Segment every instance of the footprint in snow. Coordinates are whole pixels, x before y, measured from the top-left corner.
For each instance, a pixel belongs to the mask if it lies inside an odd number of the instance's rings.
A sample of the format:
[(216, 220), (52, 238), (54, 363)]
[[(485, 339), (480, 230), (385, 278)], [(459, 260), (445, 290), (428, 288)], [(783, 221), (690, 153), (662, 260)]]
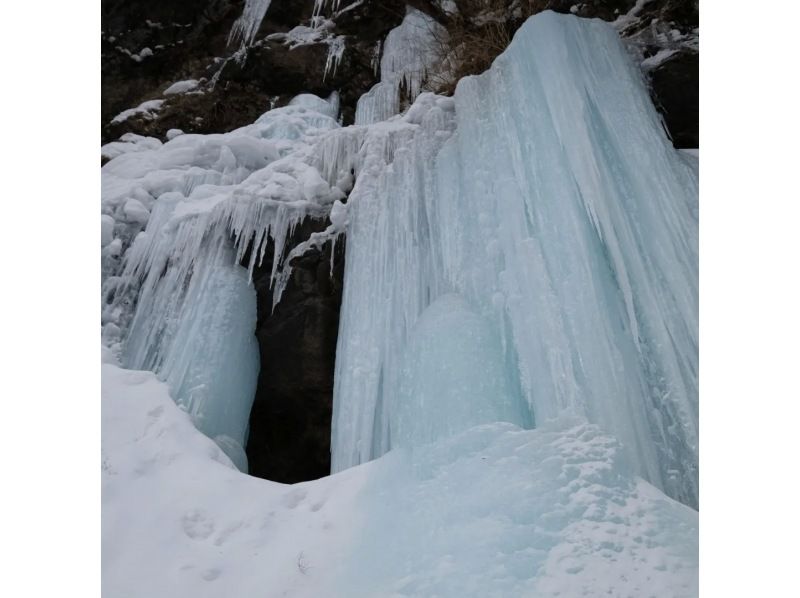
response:
[(185, 534), (192, 539), (203, 540), (208, 538), (214, 531), (215, 527), (213, 521), (209, 518), (203, 512), (195, 510), (185, 514), (182, 519), (182, 526)]

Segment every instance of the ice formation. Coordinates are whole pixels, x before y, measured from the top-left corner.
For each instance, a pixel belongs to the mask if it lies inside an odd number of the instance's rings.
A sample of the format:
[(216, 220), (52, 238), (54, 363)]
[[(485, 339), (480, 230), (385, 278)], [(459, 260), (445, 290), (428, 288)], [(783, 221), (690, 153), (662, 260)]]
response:
[[(104, 168), (105, 215), (103, 240), (107, 338), (127, 337), (125, 364), (158, 371), (192, 413), (214, 411), (194, 406), (193, 394), (165, 364), (189, 372), (185, 344), (173, 340), (189, 312), (187, 298), (212, 271), (234, 289), (240, 262), (252, 269), (272, 241), (276, 248), (272, 265), (275, 302), (286, 284), (290, 259), (347, 231), (345, 290), (337, 352), (332, 449), (333, 472), (376, 458), (395, 446), (412, 445), (497, 419), (528, 427), (562, 416), (581, 416), (623, 441), (639, 475), (688, 504), (697, 505), (697, 163), (670, 147), (638, 73), (633, 68), (614, 30), (604, 23), (546, 13), (528, 22), (488, 73), (461, 81), (453, 99), (423, 93), (401, 117), (397, 103), (361, 118), (373, 124), (342, 128), (335, 122), (339, 99), (300, 95), (287, 107), (268, 112), (254, 124), (225, 135), (181, 135), (164, 144), (134, 136), (103, 148), (117, 157)], [(383, 89), (394, 89), (399, 77), (419, 93), (419, 54), (407, 51), (431, 23), (412, 9), (402, 24), (388, 36), (381, 65)], [(330, 217), (331, 226), (283, 256), (283, 245), (296, 224), (308, 217)], [(205, 428), (243, 444), (253, 370), (243, 366), (236, 432)], [(435, 308), (436, 300), (450, 301), (451, 313)]]
[[(349, 201), (345, 288), (337, 353), (332, 448), (334, 472), (381, 455), (394, 446), (399, 382), (411, 331), (427, 306), (443, 294), (456, 293), (492, 327), (501, 344), (511, 394), (518, 388), (528, 411), (510, 420), (521, 426), (570, 415), (586, 418), (623, 441), (638, 474), (687, 504), (697, 505), (697, 166), (670, 146), (641, 79), (613, 29), (606, 23), (544, 13), (529, 21), (488, 73), (460, 81), (453, 100), (437, 99), (411, 134), (411, 140), (367, 182), (358, 179)], [(435, 374), (423, 368), (410, 376), (419, 385), (435, 384)], [(507, 404), (513, 400), (502, 393), (484, 397), (488, 403)], [(434, 419), (442, 434), (453, 432), (451, 422)], [(430, 99), (421, 97), (407, 117)]]
[(229, 43), (238, 43), (243, 47), (249, 46), (254, 40), (263, 19), (271, 3), (271, 0), (246, 0), (242, 15), (235, 21), (233, 26), (229, 35)]
[[(452, 99), (424, 92), (417, 61), (401, 42), (418, 15), (412, 10), (383, 50), (381, 86), (408, 85), (417, 99), (402, 115), (397, 94), (378, 106), (376, 88), (359, 101), (360, 125), (340, 127), (337, 99), (302, 94), (248, 126), (222, 135), (177, 135), (166, 142), (131, 134), (103, 147), (101, 238), (103, 277), (103, 379), (104, 589), (113, 593), (155, 596), (255, 595), (266, 587), (300, 596), (695, 596), (697, 592), (697, 510), (697, 498), (697, 158), (671, 147), (638, 73), (610, 25), (546, 12), (528, 21), (486, 74), (461, 80)], [(347, 234), (344, 293), (336, 358), (331, 477), (290, 487), (243, 476), (247, 422), (258, 370), (254, 292), (247, 275), (272, 247), (273, 301), (280, 300), (293, 256)], [(331, 225), (285, 254), (285, 242), (301, 220), (328, 217)]]
[(255, 340), (256, 300), (244, 263), (251, 270), (263, 258), (268, 241), (275, 245), (272, 275), (277, 279), (282, 264), (284, 243), (296, 225), (308, 216), (324, 217), (345, 191), (321, 178), (313, 151), (317, 139), (337, 129), (338, 97), (335, 93), (327, 100), (308, 95), (297, 96), (288, 106), (266, 113), (254, 124), (223, 135), (180, 135), (164, 144), (134, 135), (103, 151), (117, 156), (103, 168), (103, 246), (104, 340), (118, 352), (127, 367), (152, 370), (169, 384), (175, 400), (191, 414), (198, 428), (218, 442), (239, 467), (246, 469), (245, 450), (247, 425), (259, 369), (258, 347)]
[(383, 121), (399, 113), (403, 101), (411, 103), (422, 91), (437, 58), (435, 38), (444, 36), (444, 29), (429, 16), (413, 8), (408, 8), (407, 13), (401, 25), (389, 32), (383, 44), (380, 65), (381, 80), (367, 93), (360, 98), (357, 104), (355, 121), (357, 125), (365, 125)]

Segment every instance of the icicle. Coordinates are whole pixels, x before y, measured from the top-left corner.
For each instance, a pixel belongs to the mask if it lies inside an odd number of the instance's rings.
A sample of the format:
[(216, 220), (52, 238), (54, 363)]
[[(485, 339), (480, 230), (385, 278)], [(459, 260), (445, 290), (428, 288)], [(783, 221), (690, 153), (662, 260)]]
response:
[(323, 77), (323, 83), (327, 78), (329, 76), (335, 76), (339, 64), (343, 56), (346, 46), (345, 36), (336, 36), (325, 41), (328, 45), (328, 52)]
[(380, 59), (381, 81), (359, 99), (356, 111), (356, 124), (371, 124), (385, 120), (399, 113), (402, 99), (412, 102), (422, 91), (427, 78), (427, 73), (437, 59), (435, 39), (446, 34), (441, 26), (429, 16), (410, 7), (401, 25), (390, 31), (382, 45), (378, 43), (374, 60)]
[(270, 5), (271, 0), (246, 0), (242, 15), (233, 24), (228, 40), (229, 45), (238, 42), (242, 48), (249, 46), (254, 40), (263, 19)]

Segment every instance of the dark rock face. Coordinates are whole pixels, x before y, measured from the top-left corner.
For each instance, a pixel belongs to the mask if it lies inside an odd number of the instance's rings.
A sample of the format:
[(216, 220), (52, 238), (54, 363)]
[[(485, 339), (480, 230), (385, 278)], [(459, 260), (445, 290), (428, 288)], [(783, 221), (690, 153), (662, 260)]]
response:
[(682, 53), (651, 72), (651, 85), (656, 106), (664, 117), (666, 125), (676, 148), (699, 148), (698, 126), (699, 118), (699, 57), (697, 53)]
[[(404, 17), (404, 3), (396, 0), (388, 2), (368, 0), (337, 17), (331, 34), (346, 36), (346, 50), (335, 72), (325, 73), (328, 45), (322, 42), (292, 48), (283, 42), (265, 39), (271, 34), (285, 33), (297, 25), (310, 23), (314, 0), (274, 0), (258, 31), (256, 44), (248, 50), (243, 61), (228, 60), (237, 48), (228, 46), (228, 36), (234, 22), (242, 12), (244, 0), (104, 0), (102, 6), (102, 142), (111, 141), (128, 132), (164, 138), (169, 128), (179, 128), (188, 133), (226, 132), (250, 123), (270, 108), (282, 106), (298, 93), (309, 92), (325, 97), (335, 90), (340, 94), (343, 124), (352, 124), (357, 99), (378, 81), (373, 58), (376, 46)], [(162, 109), (156, 115), (132, 117), (120, 123), (111, 123), (112, 119), (122, 111), (152, 99), (165, 99)], [(163, 97), (162, 93), (171, 83), (187, 79), (201, 80), (206, 93)], [(132, 58), (147, 46), (154, 54), (139, 60)]]
[[(251, 475), (286, 483), (292, 483), (322, 477), (330, 473), (330, 443), (334, 365), (344, 267), (344, 243), (337, 242), (331, 270), (331, 246), (327, 243), (323, 251), (313, 250), (294, 260), (292, 275), (281, 300), (273, 313), (269, 284), (272, 254), (269, 248), (262, 267), (254, 271), (254, 282), (258, 295), (258, 325), (256, 333), (261, 351), (261, 368), (256, 396), (251, 413), (249, 438), (246, 449)], [(325, 222), (308, 220), (294, 232), (291, 246), (326, 227)]]

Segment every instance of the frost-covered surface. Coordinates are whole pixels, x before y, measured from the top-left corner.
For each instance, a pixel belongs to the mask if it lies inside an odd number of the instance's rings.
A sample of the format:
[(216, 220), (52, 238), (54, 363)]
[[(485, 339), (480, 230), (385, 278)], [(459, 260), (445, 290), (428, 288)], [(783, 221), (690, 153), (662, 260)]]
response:
[(435, 42), (435, 34), (442, 36), (441, 26), (427, 15), (413, 8), (408, 8), (407, 13), (401, 25), (390, 31), (383, 44), (380, 66), (381, 80), (367, 93), (360, 98), (357, 104), (355, 122), (360, 125), (376, 123), (387, 119), (399, 112), (402, 98), (412, 102), (422, 90), (437, 57)]
[(120, 123), (134, 116), (141, 115), (146, 118), (153, 118), (154, 114), (158, 112), (161, 108), (165, 100), (159, 99), (149, 100), (142, 103), (137, 107), (125, 110), (114, 117), (111, 122), (114, 123)]
[(116, 598), (148, 596), (152, 598), (247, 596), (373, 598), (393, 596), (599, 596), (681, 598), (697, 595), (697, 514), (634, 476), (616, 442), (589, 424), (568, 420), (525, 431), (507, 423), (475, 427), (446, 441), (393, 452), (379, 460), (317, 481), (288, 486), (250, 477), (238, 472), (216, 445), (196, 431), (189, 417), (173, 403), (166, 388), (152, 373), (120, 369), (105, 350), (102, 377), (103, 595)]
[[(529, 413), (512, 422), (523, 425), (569, 414), (586, 417), (623, 441), (638, 474), (687, 504), (697, 503), (697, 170), (671, 146), (638, 74), (612, 27), (602, 22), (543, 12), (529, 21), (517, 34), (513, 43), (485, 75), (464, 79), (456, 89), (454, 117), (450, 100), (438, 99), (411, 134), (414, 141), (377, 168), (374, 180), (358, 180), (348, 203), (348, 235), (344, 295), (337, 352), (332, 450), (334, 472), (375, 457), (392, 448), (397, 425), (399, 379), (413, 327), (431, 301), (446, 293), (456, 293), (491, 326), (501, 342), (509, 390), (486, 395), (487, 403), (514, 403), (519, 394)], [(450, 421), (434, 419), (442, 434), (453, 432)], [(429, 101), (422, 96), (409, 115)]]

